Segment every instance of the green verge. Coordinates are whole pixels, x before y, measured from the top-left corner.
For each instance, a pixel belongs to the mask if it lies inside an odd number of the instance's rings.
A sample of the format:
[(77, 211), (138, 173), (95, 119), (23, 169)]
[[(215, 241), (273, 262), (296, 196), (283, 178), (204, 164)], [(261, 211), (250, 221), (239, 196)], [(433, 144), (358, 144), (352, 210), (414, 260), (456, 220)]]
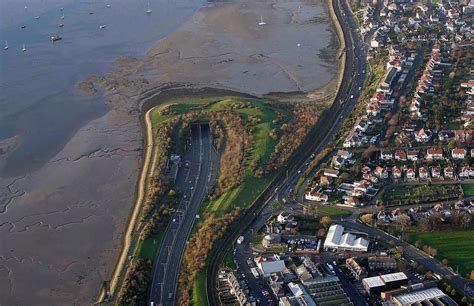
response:
[(467, 196), (474, 196), (474, 184), (461, 184), (463, 191), (464, 195)]
[(439, 260), (448, 259), (448, 265), (454, 269), (454, 270), (459, 269), (459, 273), (464, 277), (474, 269), (474, 245), (472, 237), (474, 237), (474, 230), (468, 230), (464, 231), (453, 231), (431, 232), (411, 232), (406, 234), (410, 242), (414, 243), (419, 239), (423, 245), (428, 245), (438, 250), (436, 257), (435, 258)]

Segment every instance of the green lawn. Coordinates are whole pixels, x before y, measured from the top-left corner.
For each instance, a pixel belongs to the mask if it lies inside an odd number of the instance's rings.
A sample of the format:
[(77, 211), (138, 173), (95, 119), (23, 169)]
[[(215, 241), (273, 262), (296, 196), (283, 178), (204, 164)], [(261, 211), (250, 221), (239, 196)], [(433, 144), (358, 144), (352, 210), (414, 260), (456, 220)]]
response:
[(447, 259), (450, 266), (455, 270), (458, 268), (461, 275), (465, 277), (470, 271), (474, 270), (474, 230), (470, 230), (466, 231), (454, 231), (432, 232), (423, 232), (409, 233), (408, 236), (409, 240), (413, 243), (419, 239), (423, 245), (429, 245), (437, 249), (438, 253), (436, 257), (439, 260)]
[(351, 215), (351, 211), (344, 209), (336, 207), (330, 206), (319, 206), (319, 207), (318, 211), (320, 215), (342, 216), (347, 216)]
[(154, 260), (160, 244), (162, 237), (164, 233), (160, 231), (160, 232), (154, 235), (151, 235), (139, 243), (136, 250), (136, 254), (141, 258), (149, 259)]
[(203, 269), (198, 272), (195, 280), (193, 284), (192, 293), (192, 305), (201, 306), (203, 306), (208, 305), (206, 295), (206, 273), (205, 269)]
[(474, 184), (463, 184), (461, 185), (465, 196), (474, 196)]

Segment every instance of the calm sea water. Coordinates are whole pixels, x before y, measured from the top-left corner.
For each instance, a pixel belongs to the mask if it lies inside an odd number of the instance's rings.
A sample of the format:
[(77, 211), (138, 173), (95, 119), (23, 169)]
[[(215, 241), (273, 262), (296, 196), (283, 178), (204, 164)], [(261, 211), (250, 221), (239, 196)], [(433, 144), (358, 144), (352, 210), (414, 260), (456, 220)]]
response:
[[(87, 76), (104, 73), (111, 68), (111, 61), (121, 55), (142, 56), (150, 46), (177, 28), (204, 4), (205, 0), (150, 0), (151, 15), (144, 12), (148, 9), (148, 0), (112, 0), (108, 1), (50, 0), (0, 0), (0, 114), (0, 140), (17, 135), (21, 136), (21, 144), (11, 155), (0, 157), (0, 176), (5, 177), (27, 173), (40, 167), (60, 150), (81, 126), (105, 113), (107, 108), (100, 99), (85, 97), (77, 92), (76, 85)], [(60, 35), (63, 39), (53, 44), (50, 40), (51, 35)], [(3, 50), (4, 41), (8, 42), (9, 50)], [(23, 43), (28, 51), (22, 53)], [(106, 25), (106, 29), (98, 29), (102, 24)], [(58, 27), (59, 23), (63, 23), (64, 27)]]

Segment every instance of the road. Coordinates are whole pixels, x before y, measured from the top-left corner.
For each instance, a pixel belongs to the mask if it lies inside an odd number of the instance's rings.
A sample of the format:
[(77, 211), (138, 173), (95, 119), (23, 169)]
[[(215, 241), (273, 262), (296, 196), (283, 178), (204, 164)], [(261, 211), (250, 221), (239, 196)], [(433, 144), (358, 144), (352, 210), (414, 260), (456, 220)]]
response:
[[(244, 243), (235, 246), (234, 260), (247, 280), (250, 288), (255, 297), (264, 305), (268, 304), (261, 292), (259, 285), (251, 273), (247, 263), (248, 258), (253, 255), (248, 243), (253, 235), (264, 223), (271, 214), (271, 205), (266, 205), (275, 199), (282, 200), (293, 187), (304, 172), (310, 161), (310, 155), (319, 153), (328, 145), (332, 138), (341, 128), (345, 119), (349, 116), (357, 102), (366, 77), (366, 47), (360, 38), (357, 29), (346, 2), (342, 1), (341, 5), (343, 12), (339, 6), (339, 1), (332, 0), (335, 13), (343, 29), (345, 45), (346, 61), (341, 84), (333, 104), (325, 114), (325, 125), (318, 125), (318, 134), (307, 150), (301, 154), (305, 156), (299, 159), (296, 164), (289, 162), (292, 166), (287, 168), (286, 179), (272, 190), (270, 196), (265, 192), (262, 196), (263, 211), (259, 211), (259, 207), (252, 207), (243, 218), (240, 229), (236, 229), (223, 243), (223, 248), (218, 250), (218, 254), (224, 253), (225, 244), (229, 244), (241, 234), (245, 237)], [(210, 264), (207, 275), (207, 290), (209, 304), (218, 304), (214, 287), (216, 283), (217, 268), (220, 261), (217, 256)]]
[(156, 305), (175, 305), (179, 272), (187, 240), (192, 228), (201, 204), (216, 176), (218, 163), (217, 153), (213, 147), (209, 125), (191, 125), (191, 153), (183, 160), (192, 162), (189, 169), (182, 167), (178, 175), (177, 184), (181, 192), (181, 199), (177, 209), (173, 212), (171, 220), (166, 229), (156, 257), (149, 302), (153, 301)]
[[(316, 147), (311, 153), (318, 154), (330, 143), (333, 137), (341, 128), (346, 118), (350, 115), (360, 96), (361, 90), (364, 84), (367, 73), (367, 66), (366, 62), (367, 46), (361, 39), (357, 31), (357, 27), (351, 15), (351, 12), (346, 1), (337, 1), (333, 0), (333, 5), (335, 9), (335, 13), (343, 29), (345, 38), (346, 52), (346, 64), (343, 79), (333, 104), (327, 114), (328, 118), (327, 122), (333, 122), (326, 130), (322, 129), (320, 134), (325, 135)], [(310, 153), (305, 160), (291, 170), (287, 175), (287, 179), (278, 190), (278, 199), (282, 204), (283, 199), (287, 199), (289, 194), (297, 183), (299, 179), (305, 172), (311, 161)]]

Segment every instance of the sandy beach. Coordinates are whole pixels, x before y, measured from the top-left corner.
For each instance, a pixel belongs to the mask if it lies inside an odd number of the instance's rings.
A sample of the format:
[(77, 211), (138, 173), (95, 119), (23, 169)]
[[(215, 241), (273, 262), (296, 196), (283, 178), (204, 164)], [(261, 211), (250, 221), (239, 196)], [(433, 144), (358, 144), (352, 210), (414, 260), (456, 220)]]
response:
[[(96, 299), (101, 283), (110, 277), (118, 255), (124, 229), (135, 199), (135, 190), (143, 152), (143, 137), (141, 129), (139, 103), (140, 93), (158, 86), (216, 87), (257, 95), (262, 95), (272, 92), (300, 92), (309, 93), (317, 91), (332, 81), (337, 74), (337, 39), (323, 1), (270, 1), (256, 2), (244, 0), (235, 3), (215, 4), (200, 10), (179, 29), (160, 41), (141, 59), (121, 58), (115, 69), (106, 75), (89, 79), (82, 88), (92, 94), (103, 87), (106, 92), (106, 102), (112, 109), (103, 116), (88, 123), (79, 130), (58, 154), (38, 170), (20, 177), (0, 178), (0, 305), (89, 305)], [(258, 27), (261, 15), (268, 25)], [(13, 142), (7, 148), (14, 148)]]

